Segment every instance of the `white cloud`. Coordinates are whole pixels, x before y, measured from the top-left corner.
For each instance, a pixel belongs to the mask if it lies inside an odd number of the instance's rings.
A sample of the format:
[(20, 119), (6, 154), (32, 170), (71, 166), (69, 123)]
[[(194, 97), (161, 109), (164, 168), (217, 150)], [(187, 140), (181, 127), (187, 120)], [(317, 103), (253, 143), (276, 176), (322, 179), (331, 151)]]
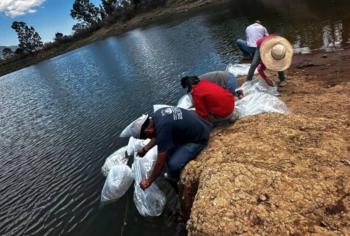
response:
[(12, 17), (23, 15), (30, 13), (35, 13), (36, 11), (35, 7), (36, 8), (46, 1), (47, 0), (0, 0), (0, 12), (4, 12), (5, 15)]

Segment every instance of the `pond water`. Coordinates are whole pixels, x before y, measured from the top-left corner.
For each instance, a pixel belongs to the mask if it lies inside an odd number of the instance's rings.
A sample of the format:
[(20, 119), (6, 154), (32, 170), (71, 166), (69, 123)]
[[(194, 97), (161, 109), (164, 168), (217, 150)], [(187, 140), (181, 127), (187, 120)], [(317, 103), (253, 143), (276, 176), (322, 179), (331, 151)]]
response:
[(276, 32), (287, 37), (298, 51), (309, 49), (337, 50), (350, 44), (350, 4), (348, 0), (296, 0), (292, 1), (272, 0), (248, 0), (240, 1), (179, 17), (145, 28), (136, 29), (119, 36), (106, 39), (7, 75), (0, 77), (0, 227), (0, 235), (177, 235), (176, 225), (168, 215), (150, 219), (139, 216), (132, 200), (132, 191), (112, 205), (100, 207), (99, 201), (104, 179), (100, 171), (106, 157), (125, 144), (126, 140), (119, 139), (118, 135), (125, 126), (142, 113), (151, 112), (153, 104), (174, 104), (184, 92), (178, 82), (183, 75), (199, 74), (214, 70), (224, 70), (227, 64), (239, 62), (239, 53), (233, 42), (235, 38), (243, 36), (245, 27), (259, 17), (270, 32)]

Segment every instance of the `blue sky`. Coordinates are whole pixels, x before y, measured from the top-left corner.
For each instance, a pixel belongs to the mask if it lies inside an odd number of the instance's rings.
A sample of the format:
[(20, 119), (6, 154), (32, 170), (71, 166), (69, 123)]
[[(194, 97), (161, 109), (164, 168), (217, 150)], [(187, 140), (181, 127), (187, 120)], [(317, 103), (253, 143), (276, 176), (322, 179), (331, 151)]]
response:
[[(44, 42), (52, 41), (56, 32), (60, 32), (64, 34), (71, 34), (72, 30), (71, 29), (76, 22), (71, 18), (70, 13), (74, 0), (0, 0), (0, 46), (7, 46), (18, 45), (17, 34), (11, 27), (12, 21), (24, 21), (28, 26), (33, 26), (40, 35)], [(101, 0), (89, 0), (96, 5), (100, 4)]]

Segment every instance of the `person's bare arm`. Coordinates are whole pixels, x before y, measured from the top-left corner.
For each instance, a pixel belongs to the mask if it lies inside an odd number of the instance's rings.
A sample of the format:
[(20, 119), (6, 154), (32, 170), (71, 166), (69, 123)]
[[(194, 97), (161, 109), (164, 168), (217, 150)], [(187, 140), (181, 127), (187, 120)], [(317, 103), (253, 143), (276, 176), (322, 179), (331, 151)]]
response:
[(158, 154), (157, 158), (156, 163), (152, 172), (148, 179), (145, 179), (140, 182), (140, 187), (144, 190), (148, 188), (161, 174), (166, 162), (167, 153), (166, 151)]

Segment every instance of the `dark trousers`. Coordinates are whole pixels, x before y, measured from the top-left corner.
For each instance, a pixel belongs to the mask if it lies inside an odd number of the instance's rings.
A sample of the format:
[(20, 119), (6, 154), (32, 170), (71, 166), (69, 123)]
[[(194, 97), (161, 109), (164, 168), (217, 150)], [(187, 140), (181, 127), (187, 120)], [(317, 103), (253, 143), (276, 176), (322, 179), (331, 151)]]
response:
[(206, 145), (207, 144), (195, 143), (189, 143), (182, 145), (178, 146), (172, 150), (172, 152), (168, 155), (167, 162), (167, 173), (170, 177), (175, 179), (178, 180), (182, 169), (183, 169), (188, 162), (196, 158), (196, 157), (200, 152)]

